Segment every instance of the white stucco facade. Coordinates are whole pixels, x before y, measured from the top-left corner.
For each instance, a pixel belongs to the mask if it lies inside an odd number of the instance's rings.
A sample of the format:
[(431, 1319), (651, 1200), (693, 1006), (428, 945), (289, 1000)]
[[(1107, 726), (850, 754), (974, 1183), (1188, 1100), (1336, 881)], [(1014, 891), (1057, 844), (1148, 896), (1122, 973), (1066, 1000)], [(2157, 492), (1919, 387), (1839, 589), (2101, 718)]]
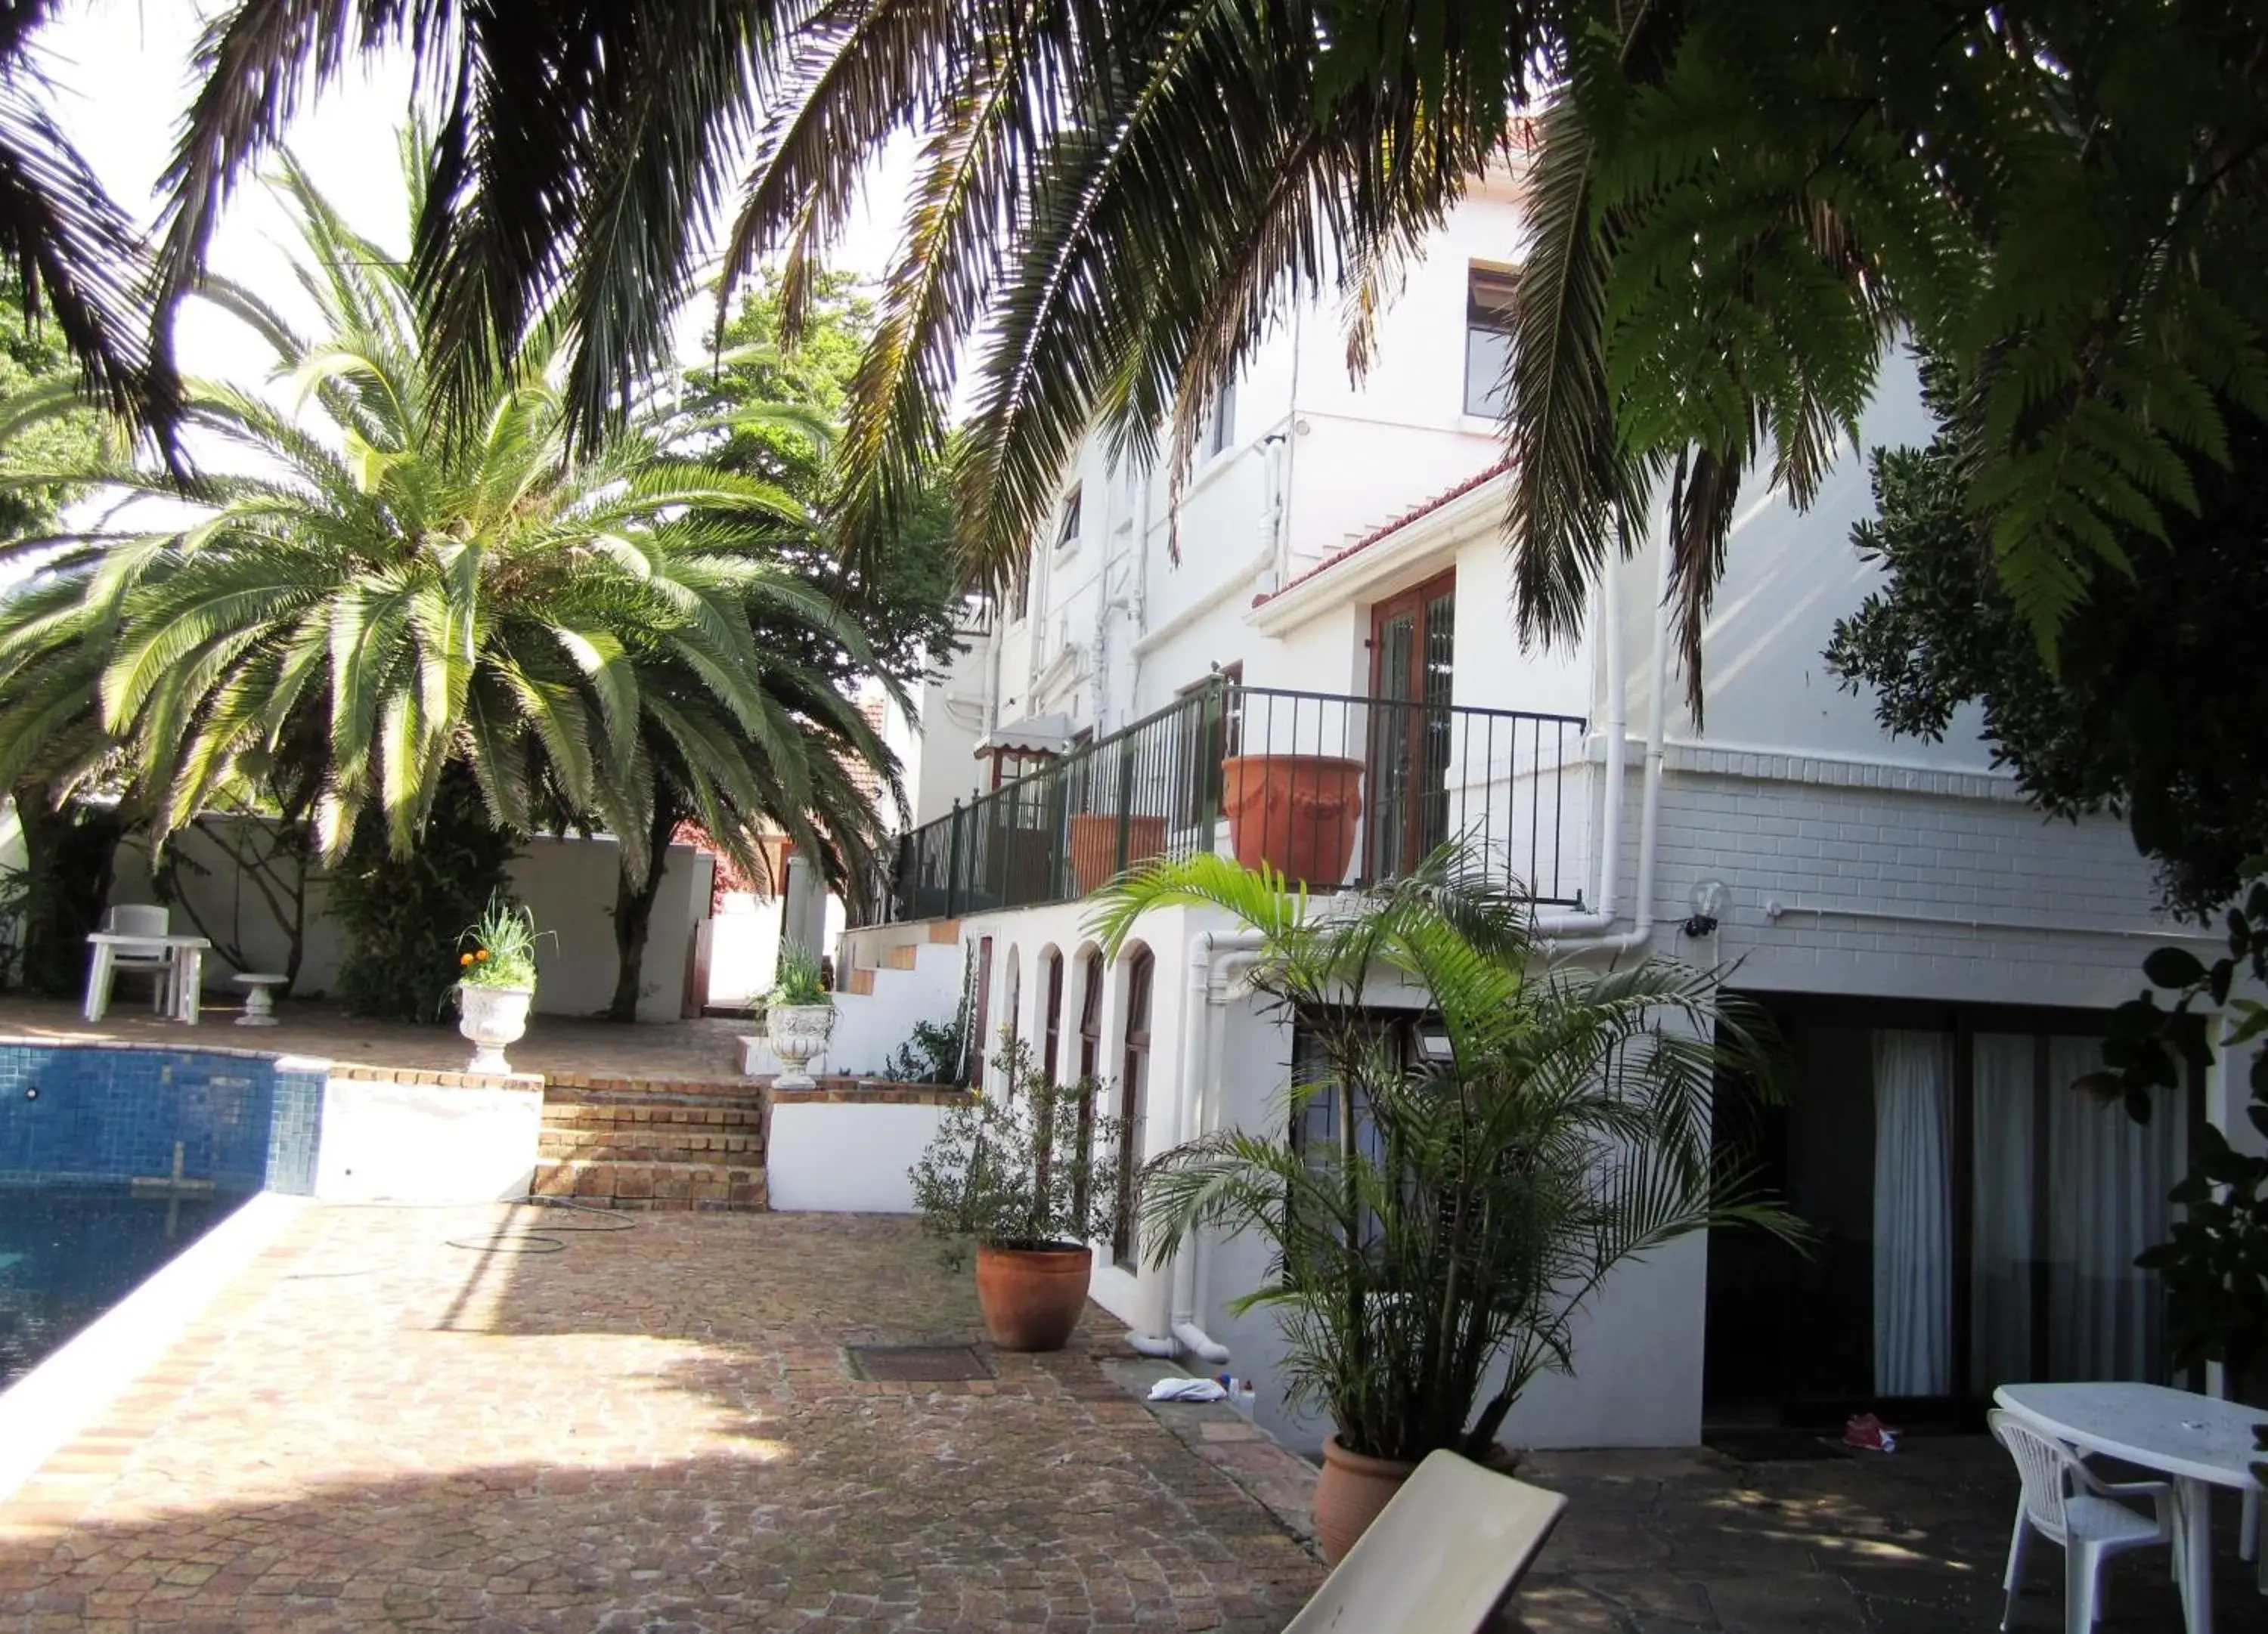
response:
[[(1580, 718), (1552, 846), (1580, 905), (1543, 915), (1560, 959), (1662, 955), (1722, 967), (1743, 993), (2097, 1012), (2134, 995), (2147, 948), (2184, 931), (2159, 915), (2152, 873), (2116, 819), (2052, 822), (2028, 806), (1965, 712), (1940, 744), (1890, 740), (1874, 722), (1871, 699), (1842, 689), (1821, 658), (1833, 628), (1878, 581), (1848, 541), (1872, 502), (1862, 450), (1845, 448), (1808, 512), (1756, 484), (1734, 529), (1727, 575), (1704, 629), (1705, 723), (1686, 709), (1685, 679), (1659, 644), (1657, 545), (1646, 544), (1597, 587), (1581, 638), (1555, 649), (1523, 649), (1511, 629), (1500, 445), (1461, 408), (1469, 269), (1520, 260), (1518, 187), (1506, 181), (1454, 213), (1381, 323), (1371, 374), (1350, 384), (1336, 323), (1314, 308), (1285, 320), (1235, 389), (1233, 435), (1192, 474), (1176, 516), (1165, 475), (1128, 476), (1091, 445), (1063, 481), (1079, 494), (1080, 525), (1068, 548), (1036, 548), (1028, 588), (945, 683), (987, 730), (1051, 713), (1103, 736), (1163, 707), (1215, 668), (1237, 665), (1247, 685), (1360, 696), (1370, 693), (1372, 612), (1399, 592), (1454, 577), (1454, 704)], [(1690, 1444), (1701, 1434), (1708, 1243), (1692, 1237), (1616, 1275), (1580, 1320), (1573, 1376), (1545, 1378), (1523, 1397), (1504, 1432), (1512, 1442), (1541, 1446)], [(1139, 1158), (1221, 1123), (1280, 1129), (1289, 1075), (1291, 1029), (1234, 986), (1192, 979), (1197, 948), (1227, 922), (1178, 909), (1144, 921), (1141, 943), (1156, 960)], [(1167, 1271), (1098, 1263), (1094, 1296), (1140, 1334), (1164, 1336), (1188, 1316), (1260, 1385), (1261, 1421), (1300, 1446), (1321, 1435), (1270, 1388), (1282, 1351), (1270, 1315), (1228, 1308), (1265, 1273), (1265, 1245), (1232, 1239), (1200, 1246), (1181, 1311)], [(1068, 1078), (1093, 939), (1080, 903), (963, 916), (961, 944), (991, 946), (990, 1022), (1036, 1040), (1047, 1030), (1039, 963), (1052, 951), (1066, 957), (1060, 1074)], [(1927, 439), (1911, 365), (1897, 360), (1861, 428), (1862, 448)], [(1100, 1075), (1120, 1093), (1128, 951), (1101, 970)], [(982, 762), (954, 782), (931, 757), (917, 823), (977, 791)], [(1686, 934), (1692, 890), (1705, 880), (1727, 887), (1729, 903), (1711, 933)], [(1657, 821), (1646, 845), (1649, 741), (1658, 751)], [(2215, 1079), (2205, 1110), (2226, 1124), (2239, 1095)], [(1651, 740), (1654, 685), (1667, 668), (1659, 740)], [(909, 928), (852, 932), (850, 959), (863, 944)], [(1019, 968), (1012, 1015), (1005, 972)]]

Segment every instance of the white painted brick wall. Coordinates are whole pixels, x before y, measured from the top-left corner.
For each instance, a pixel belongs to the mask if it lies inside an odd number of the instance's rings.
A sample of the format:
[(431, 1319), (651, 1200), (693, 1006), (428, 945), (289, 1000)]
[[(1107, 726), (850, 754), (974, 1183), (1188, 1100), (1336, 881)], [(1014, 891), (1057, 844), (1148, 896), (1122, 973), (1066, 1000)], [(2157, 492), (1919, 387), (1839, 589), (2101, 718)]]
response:
[[(1710, 943), (1679, 936), (1694, 883), (1714, 877), (1731, 887), (1732, 906), (1715, 940), (1715, 957), (1742, 961), (1736, 984), (1749, 988), (1997, 1003), (2106, 1007), (2139, 990), (2139, 961), (2159, 938), (2191, 932), (2159, 914), (2151, 866), (2135, 852), (2123, 822), (2108, 817), (2073, 823), (2042, 817), (2006, 779), (1904, 767), (1673, 746), (1662, 789), (1655, 898), (1658, 949), (1707, 958)], [(1625, 911), (1636, 880), (1640, 774), (1634, 754), (1623, 831)]]

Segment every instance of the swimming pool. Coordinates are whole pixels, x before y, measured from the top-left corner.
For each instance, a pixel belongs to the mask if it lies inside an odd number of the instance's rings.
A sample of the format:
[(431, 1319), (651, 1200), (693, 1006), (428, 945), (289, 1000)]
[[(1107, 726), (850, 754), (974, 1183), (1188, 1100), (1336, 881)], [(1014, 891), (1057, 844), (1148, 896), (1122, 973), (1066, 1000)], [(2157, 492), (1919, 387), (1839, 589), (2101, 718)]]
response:
[(243, 1194), (221, 1192), (173, 1197), (138, 1193), (124, 1181), (0, 1186), (0, 1390), (37, 1365), (244, 1202)]

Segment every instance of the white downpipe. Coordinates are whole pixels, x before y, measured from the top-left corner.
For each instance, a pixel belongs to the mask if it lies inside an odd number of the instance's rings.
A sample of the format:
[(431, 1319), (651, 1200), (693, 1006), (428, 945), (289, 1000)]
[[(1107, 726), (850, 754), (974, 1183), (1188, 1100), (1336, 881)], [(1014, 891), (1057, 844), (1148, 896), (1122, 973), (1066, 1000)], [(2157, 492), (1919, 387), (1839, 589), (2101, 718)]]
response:
[[(1226, 1014), (1237, 975), (1260, 960), (1256, 934), (1242, 933), (1233, 938), (1233, 946), (1216, 958), (1211, 974), (1204, 1024), (1208, 1037), (1206, 1076), (1200, 1085), (1201, 1098), (1192, 1121), (1198, 1138), (1216, 1131), (1220, 1123), (1221, 1094), (1218, 1093), (1225, 1077)], [(1172, 1334), (1189, 1351), (1216, 1365), (1230, 1360), (1229, 1350), (1209, 1336), (1197, 1323), (1197, 1316), (1210, 1306), (1211, 1238), (1192, 1244), (1178, 1266)]]
[[(1208, 1064), (1211, 1032), (1210, 993), (1215, 950), (1245, 952), (1258, 948), (1258, 932), (1243, 931), (1220, 935), (1208, 931), (1195, 934), (1187, 946), (1187, 979), (1179, 1077), (1170, 1105), (1169, 1137), (1161, 1150), (1180, 1145), (1201, 1130), (1204, 1114), (1203, 1076)], [(1186, 1243), (1167, 1269), (1166, 1283), (1166, 1318), (1160, 1334), (1130, 1334), (1130, 1342), (1139, 1353), (1155, 1356), (1189, 1352), (1209, 1361), (1226, 1361), (1228, 1352), (1195, 1326), (1195, 1270), (1191, 1248)]]
[(1670, 554), (1666, 539), (1658, 543), (1649, 706), (1632, 930), (1615, 936), (1588, 936), (1579, 922), (1572, 927), (1578, 933), (1566, 937), (1567, 921), (1544, 922), (1541, 926), (1548, 937), (1543, 946), (1548, 957), (1583, 953), (1620, 953), (1644, 950), (1651, 942), (1653, 930), (1660, 804), (1666, 743), (1666, 699), (1668, 673)]
[(1627, 679), (1621, 632), (1617, 563), (1609, 563), (1601, 575), (1602, 636), (1608, 681), (1609, 714), (1606, 737), (1601, 842), (1596, 875), (1595, 907), (1589, 911), (1537, 916), (1537, 930), (1552, 938), (1602, 933), (1610, 930), (1616, 917), (1621, 815), (1625, 795), (1628, 725)]

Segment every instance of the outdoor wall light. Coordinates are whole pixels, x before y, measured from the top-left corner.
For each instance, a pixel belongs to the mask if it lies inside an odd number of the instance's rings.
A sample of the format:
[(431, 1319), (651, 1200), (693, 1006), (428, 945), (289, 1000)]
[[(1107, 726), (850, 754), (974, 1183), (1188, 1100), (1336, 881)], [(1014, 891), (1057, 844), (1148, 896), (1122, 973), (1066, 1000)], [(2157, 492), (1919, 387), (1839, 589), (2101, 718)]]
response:
[(1729, 888), (1723, 881), (1712, 878), (1696, 882), (1688, 896), (1691, 914), (1683, 927), (1683, 933), (1689, 938), (1706, 937), (1714, 933), (1730, 904), (1731, 895)]

